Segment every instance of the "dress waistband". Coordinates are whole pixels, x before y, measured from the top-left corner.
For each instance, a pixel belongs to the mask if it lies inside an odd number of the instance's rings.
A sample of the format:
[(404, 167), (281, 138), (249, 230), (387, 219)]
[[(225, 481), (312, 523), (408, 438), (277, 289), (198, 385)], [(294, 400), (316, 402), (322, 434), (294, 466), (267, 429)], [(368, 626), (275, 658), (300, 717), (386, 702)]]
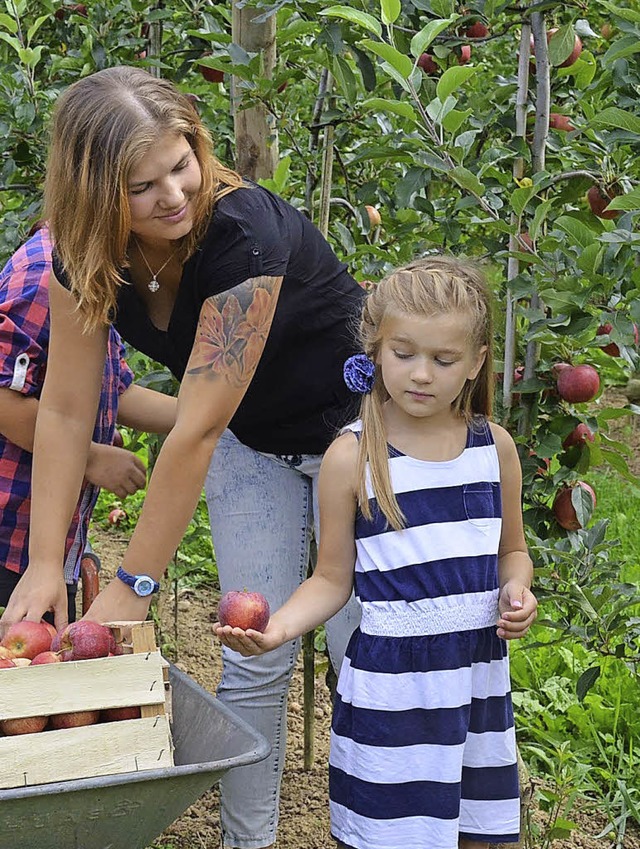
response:
[(370, 603), (363, 603), (360, 630), (366, 634), (396, 637), (433, 635), (479, 629), (494, 626), (498, 619), (498, 601), (499, 589), (484, 592), (468, 594), (457, 604), (455, 597), (428, 601), (428, 607), (410, 607), (405, 603), (386, 602), (383, 606), (375, 606)]

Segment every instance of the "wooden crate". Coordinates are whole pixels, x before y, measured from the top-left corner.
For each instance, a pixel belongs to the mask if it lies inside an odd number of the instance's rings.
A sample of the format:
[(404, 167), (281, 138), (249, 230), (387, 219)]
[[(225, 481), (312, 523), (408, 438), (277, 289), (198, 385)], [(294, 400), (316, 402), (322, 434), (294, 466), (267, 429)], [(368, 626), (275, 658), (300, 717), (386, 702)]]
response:
[(138, 623), (110, 623), (118, 642), (122, 642), (125, 653), (120, 656), (2, 670), (0, 682), (0, 720), (115, 707), (141, 706), (141, 718), (13, 736), (0, 737), (0, 788), (22, 787), (59, 781), (169, 767), (173, 766), (173, 747), (169, 721), (170, 691), (168, 685), (168, 664), (157, 650), (152, 622)]

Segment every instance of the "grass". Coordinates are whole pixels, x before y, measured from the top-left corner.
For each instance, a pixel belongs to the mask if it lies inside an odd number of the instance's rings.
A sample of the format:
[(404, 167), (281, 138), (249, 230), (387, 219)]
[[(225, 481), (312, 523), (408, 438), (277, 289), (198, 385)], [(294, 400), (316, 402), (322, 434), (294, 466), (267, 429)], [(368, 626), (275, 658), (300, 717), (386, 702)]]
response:
[(598, 472), (594, 470), (589, 473), (589, 481), (597, 494), (597, 506), (592, 520), (610, 519), (608, 538), (620, 540), (619, 556), (629, 561), (623, 570), (623, 579), (640, 585), (640, 563), (637, 556), (640, 551), (640, 488), (623, 479), (615, 473)]

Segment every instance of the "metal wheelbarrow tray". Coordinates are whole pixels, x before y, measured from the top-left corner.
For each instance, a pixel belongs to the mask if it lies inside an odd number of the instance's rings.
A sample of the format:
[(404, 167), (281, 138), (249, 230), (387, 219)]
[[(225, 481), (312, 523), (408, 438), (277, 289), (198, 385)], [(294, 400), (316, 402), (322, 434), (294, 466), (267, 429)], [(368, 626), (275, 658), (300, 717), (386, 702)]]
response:
[(261, 761), (269, 754), (270, 746), (266, 739), (243, 721), (188, 676), (171, 665), (169, 673), (173, 696), (172, 734), (174, 745), (174, 766), (156, 769), (36, 785), (0, 791), (0, 849), (144, 849), (192, 804), (213, 786), (228, 769)]

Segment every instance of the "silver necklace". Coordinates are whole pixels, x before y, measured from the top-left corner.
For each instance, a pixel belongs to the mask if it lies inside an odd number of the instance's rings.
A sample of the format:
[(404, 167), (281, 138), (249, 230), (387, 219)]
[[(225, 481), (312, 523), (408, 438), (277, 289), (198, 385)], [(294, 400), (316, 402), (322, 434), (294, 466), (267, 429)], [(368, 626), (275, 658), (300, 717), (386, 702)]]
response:
[(174, 257), (178, 251), (178, 247), (174, 251), (160, 268), (155, 273), (151, 268), (136, 237), (134, 236), (134, 240), (138, 250), (150, 274), (152, 275), (152, 279), (148, 282), (147, 287), (152, 293), (156, 293), (160, 289), (160, 284), (157, 278), (158, 276), (165, 268)]

